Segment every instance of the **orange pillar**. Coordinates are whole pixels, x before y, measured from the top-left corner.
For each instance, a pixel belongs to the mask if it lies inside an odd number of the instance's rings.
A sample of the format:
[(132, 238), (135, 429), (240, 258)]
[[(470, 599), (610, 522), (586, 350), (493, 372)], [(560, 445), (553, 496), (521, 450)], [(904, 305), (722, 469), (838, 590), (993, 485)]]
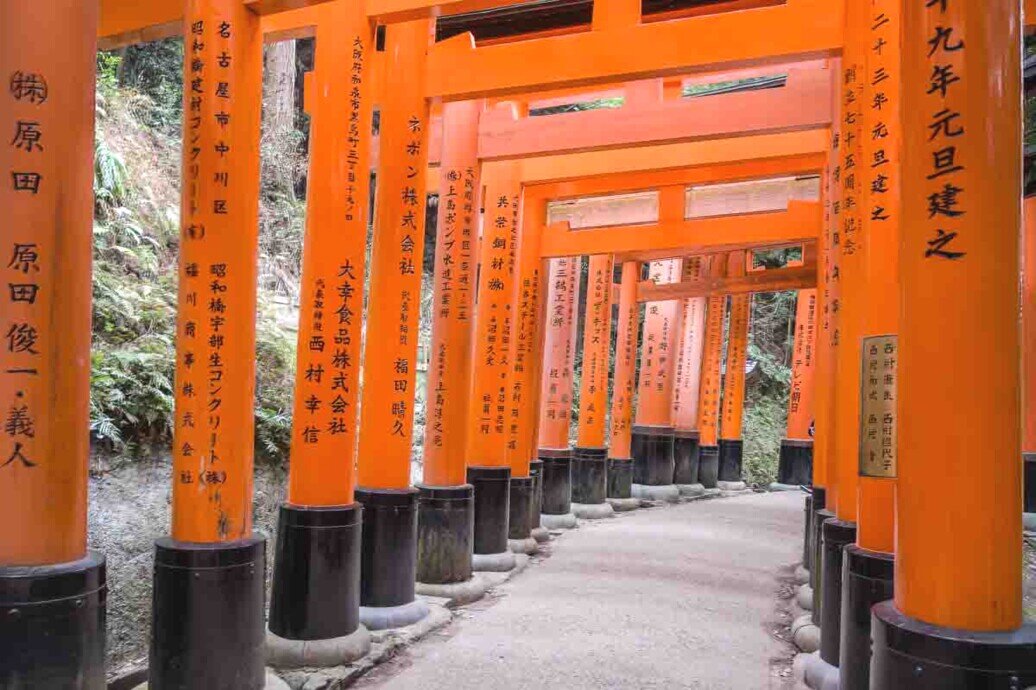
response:
[[(915, 687), (991, 687), (1001, 682), (1024, 687), (1036, 684), (1036, 625), (1023, 626), (1020, 451), (1019, 232), (1021, 225), (1021, 10), (1018, 2), (999, 0), (977, 3), (907, 3), (903, 11), (903, 153), (898, 394), (899, 401), (895, 600), (875, 607), (872, 688), (896, 688), (909, 673)], [(902, 658), (903, 630), (924, 640), (912, 659)]]
[[(672, 414), (675, 429), (674, 452), (674, 482), (685, 496), (699, 495), (703, 489), (699, 481), (699, 452), (700, 436), (697, 426), (704, 343), (704, 329), (707, 297), (695, 297), (681, 300), (681, 327), (673, 395)], [(684, 260), (683, 273), (683, 282), (702, 281), (708, 270), (708, 257), (692, 257)]]
[(427, 415), (424, 440), (423, 483), (417, 487), (419, 491), (417, 582), (434, 585), (468, 581), (472, 575), (471, 536), (474, 522), (474, 493), (466, 478), (466, 465), (473, 356), (472, 348), (478, 248), (478, 224), (481, 187), (477, 145), (478, 127), (484, 103), (480, 100), (444, 103), (437, 233), (433, 289), (431, 354), (426, 387)]
[[(642, 489), (638, 487), (667, 487), (664, 491), (678, 495), (678, 491), (673, 483), (674, 465), (674, 430), (672, 426), (672, 398), (681, 306), (677, 299), (664, 302), (650, 302), (646, 304), (642, 339), (637, 401), (632, 439), (632, 453), (634, 461), (634, 495), (638, 497), (663, 498), (659, 493), (660, 489)], [(649, 279), (658, 284), (679, 283), (682, 273), (682, 259), (652, 261), (649, 265)]]
[[(721, 420), (719, 481), (733, 483), (735, 488), (743, 488), (742, 477), (743, 449), (742, 432), (745, 389), (745, 372), (751, 308), (751, 293), (731, 295), (723, 396), (721, 411)], [(745, 275), (746, 261), (745, 251), (736, 251), (728, 256), (728, 274), (732, 277)]]
[(572, 499), (574, 503), (594, 507), (577, 509), (576, 515), (590, 518), (603, 517), (612, 513), (611, 505), (606, 502), (608, 449), (605, 443), (611, 339), (611, 295), (614, 262), (611, 254), (600, 254), (589, 257), (586, 307), (584, 316), (582, 366), (577, 444), (574, 450)]
[[(370, 629), (402, 624), (422, 617), (428, 609), (414, 597), (417, 510), (417, 490), (410, 487), (412, 429), (426, 207), (425, 173), (428, 156), (429, 105), (423, 94), (423, 74), (432, 27), (427, 19), (387, 26), (385, 42), (385, 80), (402, 73), (408, 75), (405, 85), (385, 84), (380, 123), (380, 159), (376, 180), (375, 215), (363, 369), (358, 466), (358, 499), (363, 505), (363, 560), (361, 583), (361, 619)], [(394, 617), (382, 615), (381, 611), (403, 607), (408, 613)]]
[(509, 500), (511, 469), (508, 463), (508, 426), (513, 365), (511, 340), (513, 331), (517, 232), (521, 195), (519, 172), (516, 164), (499, 167), (495, 174), (486, 180), (479, 270), (470, 421), (471, 427), (468, 440), (467, 481), (474, 486), (474, 510), (475, 528), (473, 549), (476, 570), (481, 568), (481, 557), (508, 553)]
[[(717, 489), (719, 466), (719, 411), (722, 382), (722, 361), (723, 329), (727, 300), (726, 295), (710, 295), (707, 302), (702, 361), (701, 385), (699, 394), (698, 427), (700, 436), (699, 457), (699, 480), (706, 490)], [(721, 278), (726, 274), (725, 257), (719, 255), (711, 257), (709, 278)]]
[[(0, 137), (0, 206), (3, 217), (0, 244), (0, 276), (4, 280), (0, 316), (0, 406), (0, 639), (8, 650), (0, 660), (0, 687), (104, 687), (104, 607), (105, 565), (103, 555), (87, 550), (87, 476), (89, 457), (89, 387), (91, 308), (92, 191), (97, 4), (63, 0), (14, 0), (0, 4)], [(76, 581), (69, 590), (53, 593), (56, 576), (70, 572)], [(60, 596), (76, 598), (81, 605), (76, 613), (53, 601)], [(22, 617), (20, 611), (39, 611)]]
[[(262, 650), (251, 650), (247, 641), (263, 636), (265, 540), (252, 532), (255, 358), (255, 332), (259, 189), (259, 145), (262, 86), (262, 36), (259, 18), (236, 0), (187, 0), (185, 7), (185, 98), (176, 386), (173, 453), (172, 538), (157, 541), (150, 677), (151, 687), (222, 686), (262, 687), (264, 675)], [(241, 572), (244, 565), (249, 575), (233, 582), (228, 573)], [(225, 650), (250, 650), (226, 657)]]
[(813, 470), (814, 377), (816, 360), (818, 291), (814, 288), (797, 292), (792, 361), (792, 366), (786, 437), (781, 442), (777, 483), (786, 487), (812, 484)]
[(613, 506), (623, 506), (624, 501), (633, 506), (631, 498), (633, 470), (631, 451), (634, 390), (639, 314), (639, 306), (637, 300), (637, 288), (641, 273), (641, 263), (634, 261), (625, 261), (622, 265), (612, 386), (613, 390), (609, 436), (608, 497)]
[[(369, 151), (372, 104), (370, 93), (371, 29), (361, 6), (344, 0), (335, 0), (319, 7), (314, 71), (307, 81), (306, 106), (311, 118), (311, 147), (306, 222), (303, 252), (295, 392), (287, 504), (281, 507), (269, 623), (272, 634), (295, 640), (339, 638), (354, 632), (359, 625), (360, 533), (361, 508), (354, 501), (359, 372), (369, 195)], [(344, 137), (338, 125), (348, 123)]]
[(1026, 529), (1034, 529), (1036, 525), (1030, 525), (1034, 519), (1027, 516), (1036, 513), (1036, 197), (1030, 196), (1024, 200), (1023, 216), (1024, 222), (1023, 249), (1024, 253), (1022, 311), (1023, 337), (1023, 435), (1022, 440), (1024, 475), (1024, 511), (1026, 515)]
[(539, 456), (543, 463), (543, 494), (541, 511), (544, 526), (551, 527), (558, 521), (569, 520), (574, 526), (574, 519), (571, 515), (571, 450), (569, 444), (569, 430), (572, 401), (573, 369), (575, 345), (576, 306), (579, 301), (579, 259), (571, 257), (550, 260), (547, 298), (544, 317), (543, 369), (541, 375), (541, 399), (538, 438)]

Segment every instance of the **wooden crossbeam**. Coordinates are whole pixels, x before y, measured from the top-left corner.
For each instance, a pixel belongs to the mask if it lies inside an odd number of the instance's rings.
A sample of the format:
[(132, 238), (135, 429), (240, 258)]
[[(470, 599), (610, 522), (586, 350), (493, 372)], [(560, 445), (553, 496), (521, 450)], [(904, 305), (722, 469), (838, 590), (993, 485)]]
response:
[(654, 302), (697, 297), (704, 297), (717, 294), (736, 294), (806, 289), (817, 287), (817, 266), (814, 262), (807, 265), (751, 272), (744, 276), (715, 278), (708, 278), (698, 281), (667, 284), (656, 284), (651, 281), (644, 281), (639, 284), (638, 293), (638, 302)]

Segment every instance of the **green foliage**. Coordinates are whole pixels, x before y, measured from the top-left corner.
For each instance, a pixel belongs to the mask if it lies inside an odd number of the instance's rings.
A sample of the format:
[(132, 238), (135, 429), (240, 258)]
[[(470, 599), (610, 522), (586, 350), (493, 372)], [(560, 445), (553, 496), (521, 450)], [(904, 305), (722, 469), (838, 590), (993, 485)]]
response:
[(140, 120), (146, 127), (177, 131), (182, 121), (183, 95), (183, 40), (177, 37), (148, 43), (136, 44), (125, 49), (118, 75), (118, 85), (147, 97), (148, 106), (140, 114)]

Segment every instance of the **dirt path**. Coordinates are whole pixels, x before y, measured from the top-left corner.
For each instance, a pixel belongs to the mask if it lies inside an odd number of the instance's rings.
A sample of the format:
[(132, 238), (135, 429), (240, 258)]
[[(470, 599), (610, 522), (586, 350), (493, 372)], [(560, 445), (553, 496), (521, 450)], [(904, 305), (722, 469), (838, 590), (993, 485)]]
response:
[(645, 510), (603, 522), (588, 524), (556, 541), (549, 556), (497, 591), (493, 598), (466, 611), (447, 630), (415, 646), (359, 683), (358, 687), (397, 690), (466, 690), (643, 688), (774, 689), (787, 686), (781, 675), (792, 650), (772, 633), (780, 628), (777, 600), (784, 579), (801, 553), (802, 494), (753, 495)]

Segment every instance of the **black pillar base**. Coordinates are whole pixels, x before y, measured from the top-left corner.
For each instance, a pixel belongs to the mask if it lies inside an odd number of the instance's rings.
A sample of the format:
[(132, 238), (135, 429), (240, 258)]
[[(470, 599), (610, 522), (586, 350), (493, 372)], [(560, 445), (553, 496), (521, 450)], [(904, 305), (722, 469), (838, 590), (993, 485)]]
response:
[(672, 485), (675, 466), (674, 449), (674, 427), (634, 425), (632, 429), (631, 450), (634, 461), (634, 470), (633, 483), (642, 485), (655, 486)]
[(608, 462), (607, 479), (608, 486), (607, 491), (607, 498), (627, 499), (632, 497), (633, 462), (631, 458), (610, 458)]
[(465, 582), (472, 577), (472, 554), (474, 535), (474, 490), (470, 484), (456, 486), (438, 487), (418, 485), (417, 566), (416, 581), (427, 584), (449, 584)]
[(265, 683), (265, 540), (257, 537), (234, 542), (206, 544), (178, 542), (167, 537), (157, 540), (155, 553), (152, 632), (149, 665), (149, 690), (263, 690)]
[(742, 482), (743, 445), (743, 441), (739, 439), (719, 439), (719, 481), (730, 482)]
[(539, 449), (539, 456), (543, 463), (543, 492), (541, 512), (548, 515), (566, 515), (571, 513), (572, 480), (571, 461), (572, 454), (570, 449)]
[(778, 484), (812, 486), (813, 441), (809, 440), (784, 439), (781, 441), (777, 479)]
[(535, 497), (536, 479), (531, 477), (510, 477), (510, 500), (508, 523), (508, 538), (516, 540), (529, 539), (533, 527), (532, 520)]
[(892, 598), (893, 592), (894, 558), (892, 554), (865, 550), (853, 543), (844, 548), (843, 559), (840, 659), (839, 668), (841, 690), (870, 690), (871, 627), (871, 609), (874, 605)]
[(691, 485), (699, 483), (699, 451), (700, 435), (698, 431), (681, 430), (677, 429), (674, 434), (674, 483), (680, 485)]
[(577, 447), (573, 450), (572, 469), (572, 502), (582, 504), (599, 504), (604, 503), (607, 497), (608, 481), (607, 477), (608, 461), (607, 456), (608, 448), (585, 448)]
[(473, 553), (481, 555), (497, 554), (509, 551), (508, 538), (508, 524), (510, 509), (510, 492), (509, 488), (511, 472), (510, 467), (486, 466), (472, 466), (467, 469), (468, 482), (474, 487), (475, 518)]
[(0, 567), (0, 689), (59, 688), (73, 690), (105, 690), (106, 563), (103, 555), (91, 551), (81, 560), (68, 563), (33, 567)]
[(823, 526), (826, 521), (835, 519), (834, 512), (822, 508), (814, 513), (812, 541), (814, 567), (810, 571), (813, 594), (813, 601), (812, 620), (815, 625), (820, 626), (822, 619), (824, 578), (823, 573)]
[(837, 519), (826, 520), (823, 527), (822, 586), (821, 626), (821, 640), (820, 655), (823, 661), (833, 666), (838, 666), (840, 657), (842, 594), (843, 548), (856, 540), (856, 524)]
[(813, 499), (812, 495), (807, 495), (805, 500), (804, 511), (804, 522), (803, 545), (802, 564), (804, 569), (809, 570), (810, 566), (810, 528), (813, 511)]
[(409, 604), (415, 600), (417, 545), (418, 490), (414, 488), (398, 489), (379, 489), (357, 488), (356, 500), (362, 504), (361, 607), (393, 607)]
[(720, 451), (719, 446), (713, 445), (699, 445), (699, 482), (707, 489), (716, 489), (719, 478), (719, 470), (720, 462), (719, 457)]
[(873, 657), (871, 664), (871, 687), (875, 690), (898, 690), (902, 688), (913, 690), (1022, 690), (1036, 685), (1036, 625), (1028, 624), (1014, 632), (973, 632), (930, 625), (906, 616), (897, 610), (893, 601), (885, 601), (872, 608)]
[(1036, 453), (1023, 453), (1024, 481), (1024, 512), (1029, 513), (1036, 513)]
[(530, 462), (530, 476), (534, 478), (535, 482), (535, 489), (532, 520), (531, 524), (533, 529), (537, 528), (541, 526), (540, 517), (543, 501), (543, 473), (544, 461), (536, 459)]
[(811, 572), (811, 587), (815, 587), (813, 581), (816, 547), (814, 540), (817, 533), (815, 525), (817, 524), (816, 515), (819, 511), (824, 510), (826, 505), (826, 490), (824, 487), (814, 486), (810, 497), (810, 513), (808, 516), (806, 540), (807, 540), (807, 563), (806, 568)]
[(355, 503), (347, 506), (327, 507), (308, 507), (283, 505), (280, 510), (274, 561), (274, 573), (270, 605), (269, 628), (274, 635), (291, 640), (322, 640), (348, 636), (359, 627), (359, 608), (362, 505)]

